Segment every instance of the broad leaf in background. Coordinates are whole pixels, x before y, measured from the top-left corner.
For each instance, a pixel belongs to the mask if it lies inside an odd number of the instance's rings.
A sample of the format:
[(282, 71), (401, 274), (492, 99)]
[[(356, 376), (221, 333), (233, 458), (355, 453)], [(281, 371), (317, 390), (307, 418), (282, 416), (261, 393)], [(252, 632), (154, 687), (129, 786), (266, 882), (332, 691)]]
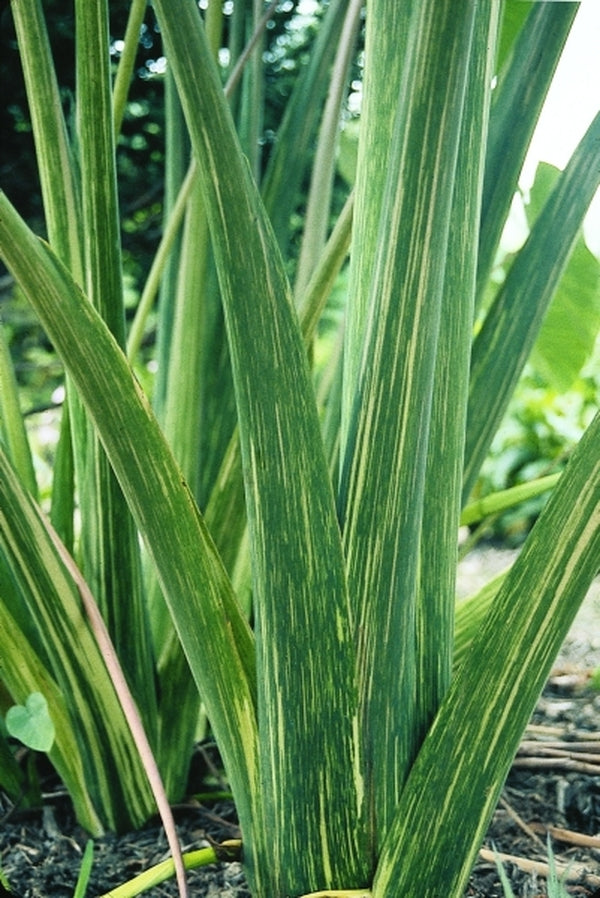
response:
[(515, 258), (473, 343), (469, 391), (468, 418), (465, 449), (463, 501), (467, 500), (529, 356), (545, 314), (568, 262), (589, 205), (600, 183), (600, 111), (591, 122), (564, 171), (559, 176), (524, 245)]
[[(580, 234), (546, 315), (532, 352), (531, 362), (550, 386), (561, 392), (567, 392), (592, 354), (600, 327), (600, 262), (588, 248), (582, 234)], [(560, 174), (559, 170), (546, 163), (539, 163), (526, 211), (531, 227)]]

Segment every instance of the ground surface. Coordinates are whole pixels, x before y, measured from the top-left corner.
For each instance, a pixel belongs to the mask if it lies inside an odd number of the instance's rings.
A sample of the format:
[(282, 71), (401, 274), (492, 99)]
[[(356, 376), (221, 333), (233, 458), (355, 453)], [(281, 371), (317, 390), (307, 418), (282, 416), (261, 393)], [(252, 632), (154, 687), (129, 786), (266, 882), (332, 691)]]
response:
[[(516, 898), (537, 898), (548, 894), (546, 870), (532, 871), (531, 864), (547, 861), (546, 838), (550, 830), (556, 863), (568, 865), (567, 894), (587, 898), (600, 898), (600, 693), (592, 687), (591, 673), (600, 666), (600, 585), (595, 584), (575, 623), (537, 707), (486, 837), (485, 846), (512, 857), (504, 865)], [(54, 781), (48, 781), (50, 793), (43, 811), (20, 813), (0, 798), (0, 866), (15, 893), (24, 898), (71, 898), (87, 837), (73, 820), (67, 801)], [(93, 869), (86, 898), (103, 895), (168, 856), (167, 842), (160, 825), (153, 823), (137, 833), (121, 837), (109, 836), (95, 841)], [(223, 801), (210, 807), (192, 804), (175, 810), (181, 844), (187, 851), (239, 836), (232, 804)], [(190, 895), (196, 898), (248, 898), (241, 866), (234, 862), (189, 872)], [(467, 594), (508, 563), (512, 556), (489, 549), (466, 560), (461, 567), (459, 590)], [(494, 859), (489, 854), (479, 857), (465, 895), (471, 898), (495, 898), (503, 895)], [(165, 898), (178, 894), (174, 882), (168, 881), (144, 893), (151, 898)]]

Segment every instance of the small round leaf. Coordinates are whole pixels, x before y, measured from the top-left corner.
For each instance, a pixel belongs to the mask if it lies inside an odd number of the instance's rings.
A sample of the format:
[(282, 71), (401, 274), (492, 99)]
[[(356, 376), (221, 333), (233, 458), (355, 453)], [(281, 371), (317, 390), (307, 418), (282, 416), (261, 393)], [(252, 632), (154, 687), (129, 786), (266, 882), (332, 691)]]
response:
[(6, 714), (5, 722), (9, 734), (33, 750), (46, 752), (50, 750), (53, 744), (55, 736), (55, 728), (48, 709), (47, 701), (41, 693), (36, 692), (29, 695), (24, 705), (16, 705), (10, 708)]

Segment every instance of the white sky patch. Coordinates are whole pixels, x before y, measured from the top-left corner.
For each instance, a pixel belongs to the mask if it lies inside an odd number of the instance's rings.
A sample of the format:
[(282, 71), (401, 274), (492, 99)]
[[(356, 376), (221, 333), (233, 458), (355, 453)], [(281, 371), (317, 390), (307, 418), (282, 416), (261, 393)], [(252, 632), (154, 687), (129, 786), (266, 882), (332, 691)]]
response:
[[(521, 179), (521, 185), (525, 190), (531, 186), (538, 161), (545, 161), (563, 169), (592, 120), (600, 109), (600, 0), (582, 0), (561, 58), (543, 110), (534, 135)], [(586, 219), (585, 227), (586, 239), (590, 248), (600, 256), (600, 190), (596, 195)]]

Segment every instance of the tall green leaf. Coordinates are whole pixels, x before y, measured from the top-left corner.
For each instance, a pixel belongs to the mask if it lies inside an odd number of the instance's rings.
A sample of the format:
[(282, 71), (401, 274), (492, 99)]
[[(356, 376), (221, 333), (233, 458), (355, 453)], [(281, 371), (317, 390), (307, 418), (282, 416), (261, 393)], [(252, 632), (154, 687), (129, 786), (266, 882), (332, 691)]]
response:
[[(364, 852), (359, 851), (360, 784), (357, 780), (356, 709), (354, 658), (340, 538), (307, 359), (277, 243), (236, 138), (230, 116), (193, 1), (181, 4), (176, 14), (161, 0), (156, 5), (202, 175), (203, 187), (226, 316), (236, 392), (251, 545), (256, 625), (263, 820), (242, 820), (246, 850), (255, 889), (273, 894), (330, 887), (340, 881), (360, 884), (366, 875)], [(297, 848), (312, 839), (319, 832), (319, 848), (307, 853)], [(273, 821), (267, 837), (265, 820)], [(335, 669), (324, 662), (335, 657)]]
[(486, 132), (489, 109), (489, 84), (492, 77), (498, 20), (498, 4), (479, 3), (475, 23), (453, 201), (453, 225), (449, 238), (432, 404), (432, 416), (426, 467), (421, 545), (420, 584), (417, 611), (417, 675), (418, 729), (424, 736), (449, 685), (452, 668), (458, 520), (460, 514), (463, 458), (467, 405), (469, 368), (474, 300), (478, 233), (485, 143), (481, 138)]
[[(185, 224), (181, 243), (180, 264), (169, 361), (169, 374), (165, 399), (163, 431), (193, 495), (198, 497), (199, 462), (202, 404), (201, 377), (203, 357), (199, 350), (206, 317), (204, 294), (206, 286), (207, 255), (209, 251), (206, 218), (197, 182), (188, 200)], [(153, 594), (152, 619), (154, 649), (159, 659), (160, 735), (157, 754), (169, 796), (182, 796), (185, 789), (201, 700), (191, 676), (185, 676), (188, 668), (179, 640), (173, 638), (174, 632), (166, 604), (160, 594)], [(151, 577), (152, 590), (158, 584)], [(179, 759), (176, 764), (172, 761), (179, 753)], [(173, 689), (178, 693), (178, 700), (173, 696)], [(173, 749), (180, 745), (179, 752)]]
[[(108, 23), (108, 4), (104, 2), (90, 4), (84, 1), (75, 3), (77, 38), (76, 68), (77, 80), (77, 126), (79, 139), (86, 292), (121, 346), (125, 346), (125, 324), (123, 300), (118, 202), (117, 194)], [(137, 534), (119, 485), (96, 435), (92, 432), (85, 434), (75, 426), (75, 438), (84, 444), (84, 457), (77, 473), (82, 519), (80, 551), (84, 575), (99, 605), (147, 725), (155, 719), (155, 701), (149, 627), (142, 599), (141, 567)]]
[(329, 229), (330, 210), (336, 164), (336, 151), (341, 118), (341, 111), (348, 87), (348, 75), (354, 54), (362, 6), (361, 0), (352, 0), (349, 5), (336, 53), (327, 97), (320, 125), (307, 201), (302, 240), (294, 288), (296, 296), (302, 295), (324, 249)]
[(81, 224), (79, 188), (76, 178), (76, 171), (62, 108), (61, 95), (54, 68), (46, 25), (40, 0), (25, 0), (11, 8), (20, 52), (36, 148), (36, 153), (49, 240), (55, 251), (70, 269), (77, 282), (81, 283), (83, 276), (83, 260), (81, 250)]
[[(82, 242), (80, 187), (77, 177), (77, 160), (71, 144), (63, 111), (61, 94), (54, 67), (46, 25), (40, 0), (26, 0), (11, 8), (19, 47), (31, 118), (48, 238), (55, 251), (71, 271), (76, 281), (82, 284), (84, 267)], [(72, 547), (74, 505), (72, 466), (71, 423), (81, 417), (76, 398), (72, 397), (72, 412), (63, 414), (61, 421), (61, 432), (53, 474), (52, 521)]]
[[(354, 610), (361, 707), (360, 725), (365, 757), (365, 778), (376, 852), (383, 842), (404, 781), (418, 747), (415, 636), (421, 526), (429, 428), (453, 194), (475, 5), (435, 1), (412, 7), (403, 55), (393, 63), (402, 68), (398, 95), (393, 104), (395, 118), (388, 158), (386, 188), (372, 199), (380, 213), (377, 232), (373, 228), (373, 212), (361, 221), (357, 205), (354, 238), (374, 250), (368, 297), (350, 297), (368, 310), (364, 324), (359, 314), (349, 321), (348, 353), (363, 345), (355, 381), (356, 388), (342, 461), (340, 500), (349, 588)], [(377, 46), (390, 27), (389, 4), (384, 1), (371, 6), (372, 47)], [(357, 191), (362, 178), (370, 182), (373, 162), (359, 150)]]
[[(552, 78), (578, 8), (577, 3), (530, 3), (530, 11), (523, 26), (518, 30), (507, 58), (501, 57), (502, 66), (494, 92), (487, 147), (478, 259), (477, 294), (479, 303), (488, 279), (527, 151)], [(505, 3), (506, 15), (516, 3)]]
[(555, 658), (598, 567), (600, 547), (600, 461), (598, 454), (600, 423), (599, 413), (579, 444), (553, 494), (514, 565), (504, 581), (459, 670), (422, 747), (403, 792), (374, 883), (373, 895), (420, 895), (424, 898), (461, 897), (472, 865), (527, 722)]
[[(169, 231), (171, 244), (163, 269), (158, 309), (157, 346), (157, 373), (153, 398), (154, 407), (160, 420), (163, 414), (168, 377), (170, 350), (174, 315), (177, 277), (181, 239), (179, 228), (174, 229), (170, 219), (176, 214), (183, 216), (183, 211), (178, 209), (180, 192), (185, 178), (186, 169), (189, 164), (189, 140), (181, 106), (170, 68), (165, 74), (165, 181), (163, 211), (163, 241)], [(188, 181), (192, 182), (195, 176), (188, 173)]]
[(390, 0), (384, 8), (379, 4), (373, 7), (366, 21), (365, 56), (368, 61), (365, 68), (358, 151), (358, 168), (361, 174), (356, 183), (353, 244), (347, 316), (348, 320), (345, 337), (341, 432), (341, 455), (344, 456), (350, 417), (356, 393), (363, 338), (380, 224), (381, 204), (387, 178), (394, 119), (392, 112), (396, 107), (404, 70), (402, 62), (408, 52), (408, 36), (409, 16), (407, 7)]

